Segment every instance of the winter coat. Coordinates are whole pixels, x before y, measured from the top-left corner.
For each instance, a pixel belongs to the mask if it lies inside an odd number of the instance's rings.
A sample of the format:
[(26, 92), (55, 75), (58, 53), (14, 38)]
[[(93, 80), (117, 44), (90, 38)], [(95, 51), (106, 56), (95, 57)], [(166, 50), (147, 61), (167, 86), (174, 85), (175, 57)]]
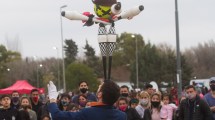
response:
[(48, 108), (48, 104), (47, 103), (43, 105), (39, 108), (37, 115), (38, 120), (41, 120), (41, 118), (44, 114), (45, 115), (49, 114)]
[(125, 112), (127, 116), (127, 120), (141, 120), (141, 119), (137, 111), (135, 110), (137, 109), (131, 108), (127, 108)]
[(145, 109), (144, 112), (144, 116), (142, 120), (151, 120), (152, 119), (151, 116), (151, 111), (149, 109)]
[(8, 109), (0, 109), (0, 120), (15, 120), (16, 116), (17, 118), (18, 111), (19, 110), (10, 108)]
[(212, 120), (212, 115), (209, 107), (206, 102), (197, 95), (194, 101), (190, 101), (188, 98), (182, 101), (179, 108), (180, 108), (179, 113), (179, 120)]

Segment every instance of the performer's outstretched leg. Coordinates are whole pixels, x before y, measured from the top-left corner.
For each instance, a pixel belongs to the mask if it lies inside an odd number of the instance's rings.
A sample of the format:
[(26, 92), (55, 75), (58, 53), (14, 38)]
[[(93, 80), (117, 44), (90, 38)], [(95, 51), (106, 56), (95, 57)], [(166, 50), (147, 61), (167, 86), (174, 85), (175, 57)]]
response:
[(108, 66), (109, 66), (108, 69), (108, 78), (106, 79), (110, 80), (111, 74), (112, 59), (112, 54), (116, 46), (116, 35), (115, 30), (114, 23), (113, 23), (110, 28), (108, 33), (107, 38), (108, 42), (107, 40), (108, 46), (107, 44), (108, 48), (107, 50), (108, 50), (109, 61)]
[(106, 57), (108, 53), (107, 52), (107, 42), (106, 29), (104, 25), (105, 24), (100, 23), (99, 25), (98, 34), (98, 39), (99, 45), (102, 55), (103, 66), (104, 72), (104, 80), (108, 79), (107, 78), (107, 76), (106, 73), (107, 75), (106, 68), (107, 70), (106, 66), (107, 62), (106, 61), (107, 57)]

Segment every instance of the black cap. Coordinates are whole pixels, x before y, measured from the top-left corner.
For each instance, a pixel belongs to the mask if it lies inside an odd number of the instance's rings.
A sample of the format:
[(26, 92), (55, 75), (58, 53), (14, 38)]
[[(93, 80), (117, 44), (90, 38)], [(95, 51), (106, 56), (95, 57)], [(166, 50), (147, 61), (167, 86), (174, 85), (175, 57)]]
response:
[(93, 3), (98, 5), (105, 6), (112, 6), (112, 5), (117, 3), (117, 0), (92, 0)]

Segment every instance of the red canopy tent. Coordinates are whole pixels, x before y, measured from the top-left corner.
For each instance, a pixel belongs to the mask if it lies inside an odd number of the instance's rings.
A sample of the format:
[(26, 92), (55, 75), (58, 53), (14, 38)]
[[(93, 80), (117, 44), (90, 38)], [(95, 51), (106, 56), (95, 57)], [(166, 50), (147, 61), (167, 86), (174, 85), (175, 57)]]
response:
[[(34, 87), (31, 85), (25, 80), (17, 80), (13, 85), (9, 87), (4, 89), (0, 89), (0, 94), (10, 94), (14, 91), (17, 91), (21, 94), (30, 94), (31, 90), (37, 88), (35, 87)], [(39, 88), (41, 89), (38, 89), (40, 93), (44, 93), (44, 89), (43, 88)]]

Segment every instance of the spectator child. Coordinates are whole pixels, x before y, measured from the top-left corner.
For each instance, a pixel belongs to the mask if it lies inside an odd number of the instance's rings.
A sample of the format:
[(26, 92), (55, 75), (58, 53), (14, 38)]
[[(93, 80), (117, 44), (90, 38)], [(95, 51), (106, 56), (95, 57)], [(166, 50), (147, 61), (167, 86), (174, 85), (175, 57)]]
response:
[(160, 111), (160, 116), (162, 120), (172, 120), (173, 116), (173, 111), (177, 109), (177, 108), (174, 104), (170, 104), (171, 98), (169, 94), (163, 94), (162, 99), (163, 104)]
[(136, 98), (132, 98), (129, 102), (129, 105), (130, 107), (135, 109), (139, 102), (140, 101)]
[(78, 96), (78, 101), (79, 109), (81, 109), (85, 108), (86, 105), (88, 101), (87, 102), (87, 97), (83, 94), (82, 94)]
[(50, 116), (47, 114), (45, 114), (41, 116), (41, 120), (51, 120)]
[(117, 102), (117, 106), (120, 111), (125, 112), (127, 116), (127, 120), (141, 120), (140, 116), (139, 115), (135, 109), (128, 106), (128, 102), (127, 98), (123, 97), (120, 97)]

